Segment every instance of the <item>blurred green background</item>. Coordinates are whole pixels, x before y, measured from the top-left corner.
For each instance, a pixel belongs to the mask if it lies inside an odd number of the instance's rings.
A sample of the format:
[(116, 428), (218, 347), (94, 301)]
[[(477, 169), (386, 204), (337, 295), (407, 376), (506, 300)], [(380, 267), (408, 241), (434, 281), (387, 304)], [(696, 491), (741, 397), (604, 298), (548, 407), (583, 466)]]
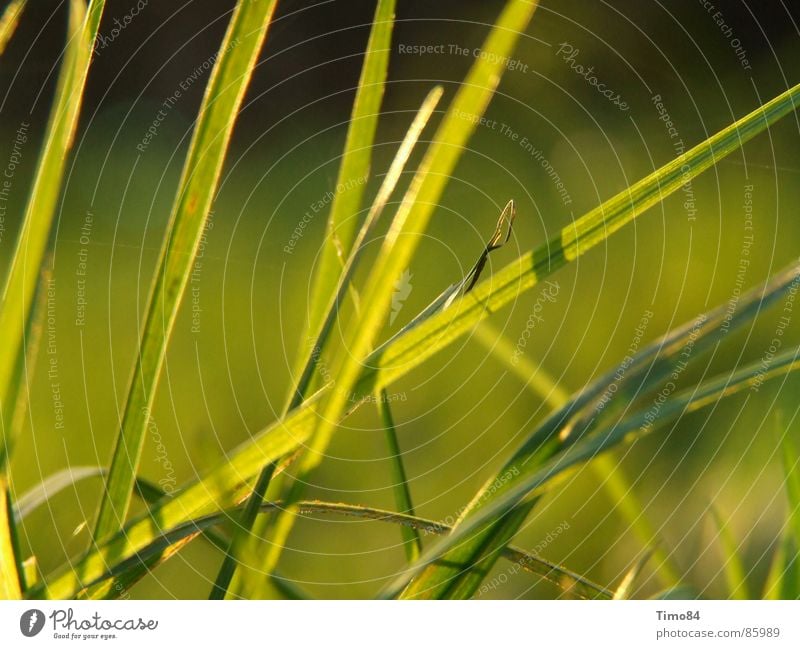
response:
[[(486, 274), (559, 233), (563, 226), (675, 156), (677, 140), (690, 147), (796, 82), (800, 9), (780, 3), (723, 3), (711, 12), (702, 2), (543, 1), (486, 115), (493, 124), (478, 127), (435, 214), (427, 237), (410, 268), (409, 293), (385, 335), (389, 337), (474, 262), (508, 198), (517, 201), (518, 218), (510, 245), (492, 256)], [(310, 282), (325, 227), (326, 211), (311, 207), (332, 191), (374, 4), (363, 0), (281, 3), (240, 118), (203, 248), (171, 345), (142, 465), (145, 478), (176, 486), (224, 458), (226, 452), (275, 419), (283, 404), (305, 319)], [(138, 4), (133, 0), (108, 1), (95, 61), (53, 243), (54, 315), (31, 387), (31, 413), (11, 465), (17, 495), (60, 468), (108, 463), (128, 382), (144, 304), (195, 114), (209, 73), (202, 68), (219, 46), (232, 1), (151, 1), (112, 39), (115, 27)], [(571, 392), (622, 360), (645, 310), (654, 312), (644, 337), (647, 341), (763, 280), (799, 254), (798, 118), (792, 115), (552, 279), (560, 285), (556, 301), (547, 303), (523, 353)], [(789, 376), (671, 423), (616, 455), (687, 581), (707, 596), (724, 596), (723, 560), (707, 508), (714, 502), (740, 541), (754, 592), (761, 587), (786, 513), (776, 439), (786, 426), (796, 441), (800, 377)], [(450, 521), (549, 409), (479, 343), (468, 336), (392, 385), (394, 412), (417, 514)], [(399, 2), (389, 80), (369, 187), (372, 195), (420, 101), (435, 82), (445, 85), (445, 108), (503, 2)], [(0, 233), (0, 272), (6, 272), (46, 119), (66, 23), (65, 3), (46, 0), (31, 5), (0, 64), (0, 162), (11, 161), (17, 128), (30, 123)], [(616, 584), (642, 549), (599, 485), (596, 473), (583, 468), (549, 495), (515, 540), (532, 550), (554, 530), (569, 525), (540, 552), (603, 584)], [(369, 597), (404, 561), (399, 531), (381, 522), (305, 518), (290, 539), (281, 570), (316, 597)], [(374, 409), (366, 406), (343, 424), (307, 495), (393, 509), (386, 447)], [(97, 500), (99, 480), (70, 488), (27, 519), (25, 544), (47, 571), (84, 548)], [(198, 540), (134, 588), (131, 597), (206, 597), (220, 556)], [(776, 330), (779, 307), (689, 366), (683, 384), (762, 358)], [(538, 286), (490, 318), (516, 345), (542, 288)], [(554, 597), (558, 590), (521, 572), (502, 581), (487, 597)], [(628, 105), (621, 111), (572, 68), (585, 65)], [(747, 191), (752, 194), (752, 244), (749, 267), (737, 277), (745, 231)], [(650, 594), (662, 586), (647, 567), (640, 594)], [(305, 213), (310, 221), (289, 254), (284, 250)], [(782, 344), (800, 344), (798, 322), (792, 322)], [(654, 102), (658, 94), (674, 126), (672, 137)], [(444, 46), (422, 56), (405, 52), (414, 45)], [(159, 118), (164, 101), (180, 88), (182, 96)], [(54, 391), (63, 403), (63, 421), (56, 417)], [(510, 569), (500, 561), (494, 578)]]

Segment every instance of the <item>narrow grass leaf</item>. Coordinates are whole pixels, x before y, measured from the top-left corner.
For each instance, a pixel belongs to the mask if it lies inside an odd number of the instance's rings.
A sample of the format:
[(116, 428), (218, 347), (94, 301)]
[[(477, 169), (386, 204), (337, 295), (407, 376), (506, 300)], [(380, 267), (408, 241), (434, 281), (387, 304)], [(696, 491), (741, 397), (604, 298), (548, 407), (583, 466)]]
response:
[(716, 508), (711, 507), (711, 516), (717, 531), (717, 536), (724, 560), (723, 569), (728, 590), (729, 598), (749, 600), (746, 572), (740, 552), (740, 546), (730, 529), (727, 522)]
[[(330, 300), (335, 291), (344, 261), (350, 254), (357, 231), (359, 214), (370, 170), (373, 147), (388, 70), (396, 0), (378, 0), (351, 115), (343, 153), (319, 264), (315, 274), (309, 311), (308, 336), (316, 334), (320, 327)], [(301, 358), (306, 359), (307, 348), (303, 341), (301, 349)]]
[(103, 496), (100, 503), (94, 535), (95, 542), (102, 542), (120, 529), (127, 515), (143, 446), (145, 433), (168, 343), (217, 186), (235, 121), (276, 4), (276, 0), (240, 0), (234, 11), (206, 90), (170, 217), (167, 235), (160, 256), (149, 300), (134, 370)]
[[(414, 517), (414, 509), (396, 430), (388, 398), (387, 392), (383, 389), (376, 397), (377, 407), (385, 433), (390, 458), (391, 470), (390, 474), (397, 510), (401, 513)], [(417, 529), (409, 526), (401, 526), (401, 533), (408, 562), (412, 562), (419, 558), (422, 550), (421, 538)]]
[(617, 588), (614, 592), (613, 600), (621, 600), (630, 599), (633, 591), (633, 585), (645, 566), (647, 562), (652, 556), (650, 552), (647, 552), (637, 561), (625, 575)]
[[(91, 58), (91, 50), (103, 5), (103, 1), (93, 1), (88, 14), (84, 0), (71, 0), (70, 5), (66, 45), (57, 83), (54, 103), (46, 130), (44, 147), (38, 161), (34, 179), (0, 303), (0, 337), (4, 346), (0, 361), (0, 483), (0, 597), (17, 598), (21, 596), (21, 583), (14, 548), (16, 544), (7, 473), (8, 454), (13, 443), (13, 420), (19, 410), (17, 401), (22, 389), (22, 370), (25, 366), (27, 334), (31, 327), (33, 306), (63, 178), (67, 155), (74, 137), (85, 82)], [(4, 13), (1, 38), (9, 38), (22, 7), (18, 5), (14, 14)]]
[(27, 0), (13, 0), (7, 5), (0, 18), (0, 55), (2, 55), (7, 45), (14, 33), (20, 19)]

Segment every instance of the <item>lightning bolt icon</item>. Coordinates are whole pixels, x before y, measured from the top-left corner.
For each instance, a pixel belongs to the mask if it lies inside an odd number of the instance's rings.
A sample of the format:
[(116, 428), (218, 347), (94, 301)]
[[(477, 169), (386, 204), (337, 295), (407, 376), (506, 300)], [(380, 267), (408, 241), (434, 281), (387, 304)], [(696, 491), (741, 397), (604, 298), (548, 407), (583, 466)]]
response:
[(37, 612), (33, 611), (30, 616), (29, 619), (29, 633), (33, 629), (35, 624), (36, 624), (38, 617)]

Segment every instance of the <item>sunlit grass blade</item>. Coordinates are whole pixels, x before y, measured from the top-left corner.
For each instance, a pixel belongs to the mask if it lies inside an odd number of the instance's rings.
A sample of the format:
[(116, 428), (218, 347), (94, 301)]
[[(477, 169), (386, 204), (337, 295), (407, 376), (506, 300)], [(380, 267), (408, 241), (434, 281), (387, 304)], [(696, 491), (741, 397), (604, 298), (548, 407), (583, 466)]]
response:
[(312, 330), (312, 343), (306, 352), (303, 366), (296, 386), (293, 390), (287, 407), (287, 411), (299, 406), (305, 398), (312, 383), (313, 372), (322, 355), (325, 351), (338, 314), (339, 308), (347, 293), (352, 287), (352, 279), (363, 250), (363, 245), (374, 231), (386, 205), (394, 192), (411, 154), (443, 94), (441, 86), (437, 86), (429, 92), (406, 133), (354, 242), (343, 268), (336, 288), (321, 319), (318, 331)]
[(307, 354), (306, 338), (316, 335), (324, 318), (326, 308), (335, 292), (343, 264), (353, 248), (358, 226), (358, 217), (366, 188), (366, 181), (369, 176), (374, 143), (389, 64), (396, 0), (378, 0), (351, 115), (335, 191), (320, 259), (315, 275), (309, 309), (308, 336), (302, 337), (300, 355), (304, 362)]
[[(336, 388), (323, 395), (312, 438), (297, 470), (297, 478), (290, 486), (287, 499), (289, 503), (299, 499), (303, 483), (322, 460), (336, 426), (346, 410), (363, 369), (363, 362), (375, 344), (390, 309), (394, 283), (408, 266), (449, 178), (481, 116), (488, 106), (520, 34), (524, 32), (537, 4), (528, 0), (509, 0), (483, 45), (484, 56), (477, 57), (448, 109), (387, 233), (363, 291), (360, 310), (343, 330), (343, 341), (331, 363), (331, 374), (336, 377)], [(276, 566), (283, 546), (293, 525), (295, 511), (290, 507), (278, 516), (272, 543), (267, 550), (264, 571), (268, 573)], [(471, 115), (476, 119), (464, 119), (463, 114)]]
[[(519, 526), (533, 503), (533, 489), (524, 490), (516, 486), (538, 480), (537, 488), (567, 468), (596, 456), (600, 448), (607, 450), (621, 440), (619, 436), (641, 427), (649, 427), (654, 419), (651, 405), (642, 413), (643, 421), (628, 429), (637, 420), (635, 414), (619, 423), (595, 416), (598, 410), (592, 407), (611, 385), (618, 385), (616, 368), (583, 389), (563, 408), (553, 413), (532, 433), (510, 461), (480, 490), (462, 515), (454, 533), (438, 545), (451, 551), (444, 555), (436, 554), (436, 547), (428, 551), (407, 574), (396, 579), (383, 593), (390, 595), (398, 594), (412, 576), (417, 577), (404, 592), (404, 597), (445, 597), (452, 593), (467, 597), (468, 589), (459, 585), (465, 570), (479, 562), (486, 549), (497, 550), (492, 538), (509, 539), (509, 519)], [(691, 359), (720, 340), (725, 334), (719, 327), (723, 321), (733, 330), (755, 317), (760, 311), (777, 300), (800, 281), (800, 265), (794, 263), (779, 273), (763, 288), (752, 289), (742, 296), (739, 310), (731, 316), (723, 305), (679, 327), (643, 349), (625, 364), (626, 372), (621, 386), (642, 381), (640, 392), (646, 394), (658, 389), (675, 368), (682, 353), (689, 347)], [(497, 505), (498, 501), (510, 504), (510, 492), (515, 492), (521, 515)], [(664, 403), (657, 414), (662, 417), (681, 401), (675, 398)], [(764, 376), (763, 370), (748, 368), (752, 375), (737, 375), (743, 384), (754, 376)], [(577, 439), (581, 449), (595, 451), (575, 460)], [(486, 511), (492, 511), (497, 518), (496, 523), (489, 523)], [(786, 364), (790, 369), (780, 366), (783, 371), (794, 369), (794, 361), (790, 358)], [(548, 467), (555, 472), (548, 475)], [(464, 539), (473, 532), (472, 538)]]
[[(95, 598), (105, 596), (113, 590), (121, 590), (130, 586), (141, 574), (140, 565), (151, 567), (164, 558), (166, 553), (173, 554), (198, 535), (207, 533), (213, 528), (241, 516), (242, 507), (216, 512), (184, 522), (152, 538), (135, 553), (114, 565), (105, 564), (94, 550), (89, 556), (95, 567), (91, 572), (91, 580), (82, 585), (72, 583), (75, 590), (61, 590), (58, 584), (42, 584), (31, 590), (28, 596), (32, 598), (66, 598), (76, 596)], [(438, 535), (447, 534), (451, 529), (448, 525), (435, 521), (389, 511), (355, 505), (317, 501), (299, 501), (296, 506), (303, 515), (337, 515), (407, 526), (428, 534)], [(610, 599), (612, 594), (609, 590), (562, 566), (511, 546), (503, 550), (503, 556), (527, 572), (547, 580), (558, 586), (568, 583), (582, 597), (589, 598)], [(264, 502), (259, 506), (262, 511), (270, 511), (284, 507), (282, 503)], [(118, 533), (112, 543), (124, 541), (124, 533)], [(125, 582), (115, 581), (114, 576), (125, 576)], [(223, 547), (227, 547), (226, 541), (222, 541)]]
[[(382, 390), (376, 397), (377, 407), (386, 436), (391, 465), (391, 477), (397, 510), (401, 513), (414, 516), (414, 509), (396, 430), (389, 402), (389, 397), (386, 391)], [(418, 530), (409, 526), (401, 526), (401, 532), (407, 558), (411, 563), (418, 558), (422, 549), (422, 545)]]
[(229, 547), (227, 551), (208, 599), (225, 599), (235, 571), (239, 551), (254, 523), (259, 510), (260, 504), (263, 500), (276, 468), (275, 463), (270, 463), (265, 470), (261, 472), (256, 486), (246, 505), (242, 511), (241, 518), (237, 520)]
[(14, 33), (20, 19), (27, 0), (12, 0), (5, 8), (0, 16), (0, 55), (2, 55), (7, 45)]
[(129, 507), (143, 445), (146, 428), (171, 333), (213, 200), (236, 118), (276, 4), (276, 0), (240, 0), (235, 9), (207, 86), (170, 217), (168, 229), (150, 295), (135, 366), (104, 492), (100, 503), (94, 534), (94, 542), (102, 542), (122, 527)]
[[(84, 0), (72, 0), (70, 4), (66, 46), (56, 86), (54, 105), (51, 110), (43, 148), (38, 161), (33, 183), (0, 303), (0, 338), (3, 342), (3, 352), (0, 356), (0, 483), (0, 505), (3, 509), (0, 524), (0, 597), (20, 597), (20, 582), (16, 559), (13, 554), (13, 518), (9, 504), (7, 466), (9, 449), (13, 443), (12, 425), (17, 406), (16, 400), (21, 388), (20, 370), (24, 366), (26, 333), (31, 324), (31, 313), (63, 178), (67, 155), (74, 137), (86, 77), (91, 59), (91, 45), (94, 40), (103, 6), (102, 0), (92, 2), (88, 14)], [(10, 36), (17, 15), (4, 14), (3, 37)]]
[(717, 538), (724, 560), (723, 570), (730, 598), (745, 600), (749, 599), (746, 573), (738, 542), (728, 526), (728, 521), (724, 519), (716, 507), (711, 507), (711, 516), (717, 531)]
[[(630, 482), (610, 453), (596, 458), (589, 464), (612, 501), (615, 509), (628, 524), (648, 552), (667, 585), (672, 585), (679, 580), (678, 572), (671, 558), (658, 543), (658, 536)], [(554, 409), (563, 408), (569, 400), (569, 395), (541, 365), (536, 365), (524, 354), (520, 354), (513, 344), (504, 333), (498, 330), (486, 319), (477, 323), (472, 338), (478, 341), (511, 372), (519, 378), (537, 396)]]
[(613, 600), (619, 600), (630, 599), (633, 589), (633, 585), (651, 556), (650, 551), (641, 556), (624, 576), (616, 590), (614, 591)]

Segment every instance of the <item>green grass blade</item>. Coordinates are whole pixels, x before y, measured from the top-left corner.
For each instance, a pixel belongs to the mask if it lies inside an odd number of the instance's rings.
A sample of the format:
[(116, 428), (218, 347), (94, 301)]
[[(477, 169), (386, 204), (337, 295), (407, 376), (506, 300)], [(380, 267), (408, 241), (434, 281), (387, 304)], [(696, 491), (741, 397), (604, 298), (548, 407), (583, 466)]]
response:
[[(666, 584), (671, 585), (679, 581), (679, 574), (670, 557), (658, 543), (658, 536), (634, 490), (632, 485), (611, 454), (607, 454), (596, 458), (590, 463), (590, 467), (596, 474), (602, 486), (612, 500), (615, 509), (627, 523), (654, 561), (659, 572)], [(526, 355), (518, 353), (513, 344), (504, 333), (498, 330), (486, 320), (478, 322), (472, 336), (492, 353), (506, 368), (523, 381), (531, 391), (554, 409), (561, 409), (569, 400), (569, 395), (541, 365), (535, 365)]]
[(208, 599), (218, 600), (225, 599), (236, 569), (236, 563), (239, 552), (243, 546), (249, 532), (252, 528), (259, 510), (260, 504), (263, 500), (270, 482), (274, 474), (276, 467), (275, 463), (270, 463), (260, 475), (256, 486), (244, 509), (235, 529), (229, 546)]
[(363, 250), (362, 246), (373, 232), (384, 209), (394, 191), (412, 152), (444, 92), (441, 87), (437, 86), (429, 92), (406, 133), (372, 204), (365, 220), (353, 244), (352, 249), (342, 270), (338, 285), (328, 304), (318, 330), (313, 330), (313, 343), (307, 353), (298, 383), (288, 402), (287, 411), (299, 406), (305, 398), (312, 383), (313, 372), (320, 358), (325, 351), (341, 305), (347, 292), (352, 289), (352, 279)]
[[(482, 47), (487, 56), (478, 56), (447, 111), (390, 227), (363, 292), (360, 311), (344, 329), (343, 341), (331, 363), (331, 374), (336, 377), (336, 388), (323, 396), (313, 436), (297, 470), (298, 477), (291, 485), (287, 499), (290, 503), (298, 499), (303, 482), (321, 461), (337, 424), (346, 410), (363, 369), (363, 364), (383, 327), (390, 308), (394, 282), (408, 266), (446, 184), (478, 120), (464, 120), (464, 113), (478, 117), (483, 115), (505, 69), (505, 65), (520, 35), (524, 32), (536, 6), (535, 2), (527, 0), (509, 0)], [(292, 527), (295, 513), (291, 507), (277, 517), (272, 543), (266, 553), (264, 571), (268, 573), (276, 566), (282, 548)]]
[(235, 121), (276, 4), (276, 0), (240, 0), (235, 9), (208, 84), (183, 171), (149, 301), (136, 362), (127, 397), (120, 431), (116, 442), (105, 490), (99, 508), (94, 535), (95, 543), (104, 540), (120, 529), (127, 515), (143, 445), (145, 432), (165, 356), (167, 346), (217, 186)]
[[(22, 371), (25, 366), (27, 335), (33, 323), (34, 302), (60, 191), (68, 152), (74, 137), (85, 82), (91, 58), (91, 45), (95, 38), (103, 1), (93, 2), (88, 14), (83, 0), (71, 0), (66, 46), (56, 88), (55, 101), (49, 117), (43, 150), (38, 161), (33, 184), (0, 303), (0, 337), (4, 346), (0, 361), (0, 483), (0, 598), (18, 598), (22, 593), (15, 549), (14, 523), (10, 501), (7, 471), (8, 456), (13, 442), (13, 426), (15, 414), (19, 412), (17, 400), (22, 391)], [(18, 5), (14, 14), (4, 13), (0, 38), (9, 38), (22, 7)]]
[[(368, 41), (337, 180), (337, 188), (332, 204), (319, 265), (316, 271), (309, 311), (308, 331), (310, 336), (317, 332), (323, 320), (326, 307), (335, 291), (344, 261), (352, 249), (358, 226), (358, 217), (370, 170), (373, 147), (388, 70), (396, 0), (378, 0), (372, 27)], [(304, 335), (301, 345), (301, 357), (305, 359), (307, 352)], [(345, 187), (345, 191), (339, 191), (338, 187)]]
[[(386, 391), (382, 390), (376, 397), (377, 408), (384, 428), (391, 462), (391, 477), (397, 510), (402, 513), (414, 516), (414, 509), (394, 422)], [(419, 558), (422, 550), (421, 538), (417, 529), (407, 526), (402, 526), (401, 530), (407, 559), (412, 562)]]
[[(595, 457), (600, 452), (592, 445), (600, 444), (604, 451), (612, 446), (611, 439), (619, 441), (619, 436), (648, 424), (650, 406), (645, 409), (642, 422), (638, 423), (635, 415), (620, 423), (613, 421), (605, 427), (595, 422), (597, 409), (591, 407), (611, 384), (616, 384), (616, 370), (612, 370), (579, 393), (562, 409), (555, 412), (532, 433), (516, 454), (495, 477), (491, 478), (466, 509), (453, 535), (438, 545), (452, 551), (444, 555), (440, 563), (430, 563), (439, 556), (434, 547), (407, 573), (418, 577), (404, 593), (405, 597), (447, 597), (453, 588), (463, 597), (465, 589), (458, 585), (463, 571), (477, 564), (487, 547), (495, 548), (490, 541), (493, 535), (508, 539), (509, 501), (508, 493), (516, 490), (515, 484), (541, 479), (539, 486), (575, 463), (576, 440), (582, 439), (580, 446), (583, 452), (594, 450), (590, 455), (581, 455), (581, 462)], [(691, 343), (692, 358), (721, 339), (725, 333), (718, 327), (726, 318), (725, 304), (691, 322), (679, 327), (642, 350), (627, 364), (627, 372), (621, 387), (643, 380), (642, 393), (649, 393), (657, 389), (672, 371), (681, 353)], [(800, 265), (792, 264), (773, 278), (765, 288), (752, 289), (742, 296), (741, 309), (727, 320), (732, 330), (741, 326), (800, 282)], [(384, 592), (395, 595), (407, 580), (402, 575)], [(673, 398), (662, 405), (661, 417), (681, 402)], [(493, 527), (486, 517), (487, 509), (504, 518)], [(455, 548), (456, 543), (483, 524), (485, 528)], [(586, 437), (591, 425), (607, 432)], [(530, 495), (531, 490), (519, 490), (517, 500)], [(521, 508), (530, 509), (532, 495)], [(690, 400), (693, 404), (699, 398), (693, 393)], [(506, 502), (505, 507), (496, 505), (498, 501)], [(551, 475), (547, 473), (548, 466), (555, 472)], [(794, 367), (791, 357), (787, 365)], [(515, 519), (521, 524), (525, 517)], [(615, 394), (615, 400), (624, 390)], [(756, 368), (753, 375), (760, 375)]]
[(0, 525), (0, 600), (20, 599), (22, 595), (22, 583), (18, 568), (18, 558), (16, 543), (14, 523), (11, 513), (11, 503), (9, 495), (9, 485), (5, 474), (0, 474)]
[(717, 530), (717, 537), (725, 562), (723, 568), (727, 585), (729, 597), (733, 599), (740, 599), (745, 600), (749, 599), (746, 572), (737, 541), (730, 529), (727, 522), (716, 508), (711, 507), (711, 516)]
[(784, 487), (786, 492), (788, 508), (788, 515), (778, 548), (773, 557), (769, 574), (764, 588), (763, 597), (767, 599), (800, 599), (800, 558), (798, 557), (800, 544), (800, 459), (788, 433), (783, 427), (781, 413), (778, 413), (778, 427), (784, 476)]
[(522, 291), (527, 290), (566, 264), (571, 262), (658, 203), (704, 171), (796, 108), (800, 90), (798, 84), (636, 183), (630, 188), (616, 195), (562, 230), (560, 235), (529, 253), (525, 254), (482, 282), (448, 309), (433, 316), (390, 344), (376, 350), (367, 363), (375, 369), (372, 390), (386, 386), (474, 328), (475, 324), (500, 308), (516, 299)]
[(625, 575), (621, 581), (619, 587), (614, 591), (613, 600), (621, 600), (630, 599), (633, 592), (633, 585), (638, 577), (641, 573), (648, 560), (651, 558), (651, 554), (648, 552), (637, 561)]
[(7, 6), (0, 17), (0, 55), (2, 55), (7, 45), (15, 31), (24, 8), (26, 4), (27, 0), (12, 0)]
[[(57, 583), (41, 584), (29, 592), (30, 598), (98, 597), (105, 596), (108, 592), (129, 587), (134, 582), (133, 575), (141, 576), (140, 565), (155, 566), (154, 560), (164, 560), (166, 551), (173, 555), (187, 543), (200, 534), (206, 534), (214, 527), (241, 516), (243, 507), (233, 509), (212, 513), (185, 522), (154, 536), (136, 552), (114, 566), (96, 562), (97, 570), (92, 572), (92, 579), (83, 585), (77, 584), (75, 591), (60, 590)], [(444, 523), (384, 510), (341, 503), (331, 503), (319, 501), (302, 501), (296, 504), (302, 514), (343, 516), (407, 526), (427, 534), (440, 535), (446, 534), (452, 529)], [(511, 546), (503, 550), (504, 557), (527, 572), (550, 581), (556, 585), (571, 584), (583, 598), (611, 599), (611, 592), (576, 573), (541, 557)], [(264, 502), (260, 506), (261, 512), (273, 511), (284, 507), (284, 503)], [(124, 585), (115, 588), (109, 587), (115, 576), (125, 576)], [(124, 533), (119, 533), (112, 542), (124, 540)], [(98, 552), (92, 552), (93, 562)], [(227, 547), (224, 540), (221, 547)]]

